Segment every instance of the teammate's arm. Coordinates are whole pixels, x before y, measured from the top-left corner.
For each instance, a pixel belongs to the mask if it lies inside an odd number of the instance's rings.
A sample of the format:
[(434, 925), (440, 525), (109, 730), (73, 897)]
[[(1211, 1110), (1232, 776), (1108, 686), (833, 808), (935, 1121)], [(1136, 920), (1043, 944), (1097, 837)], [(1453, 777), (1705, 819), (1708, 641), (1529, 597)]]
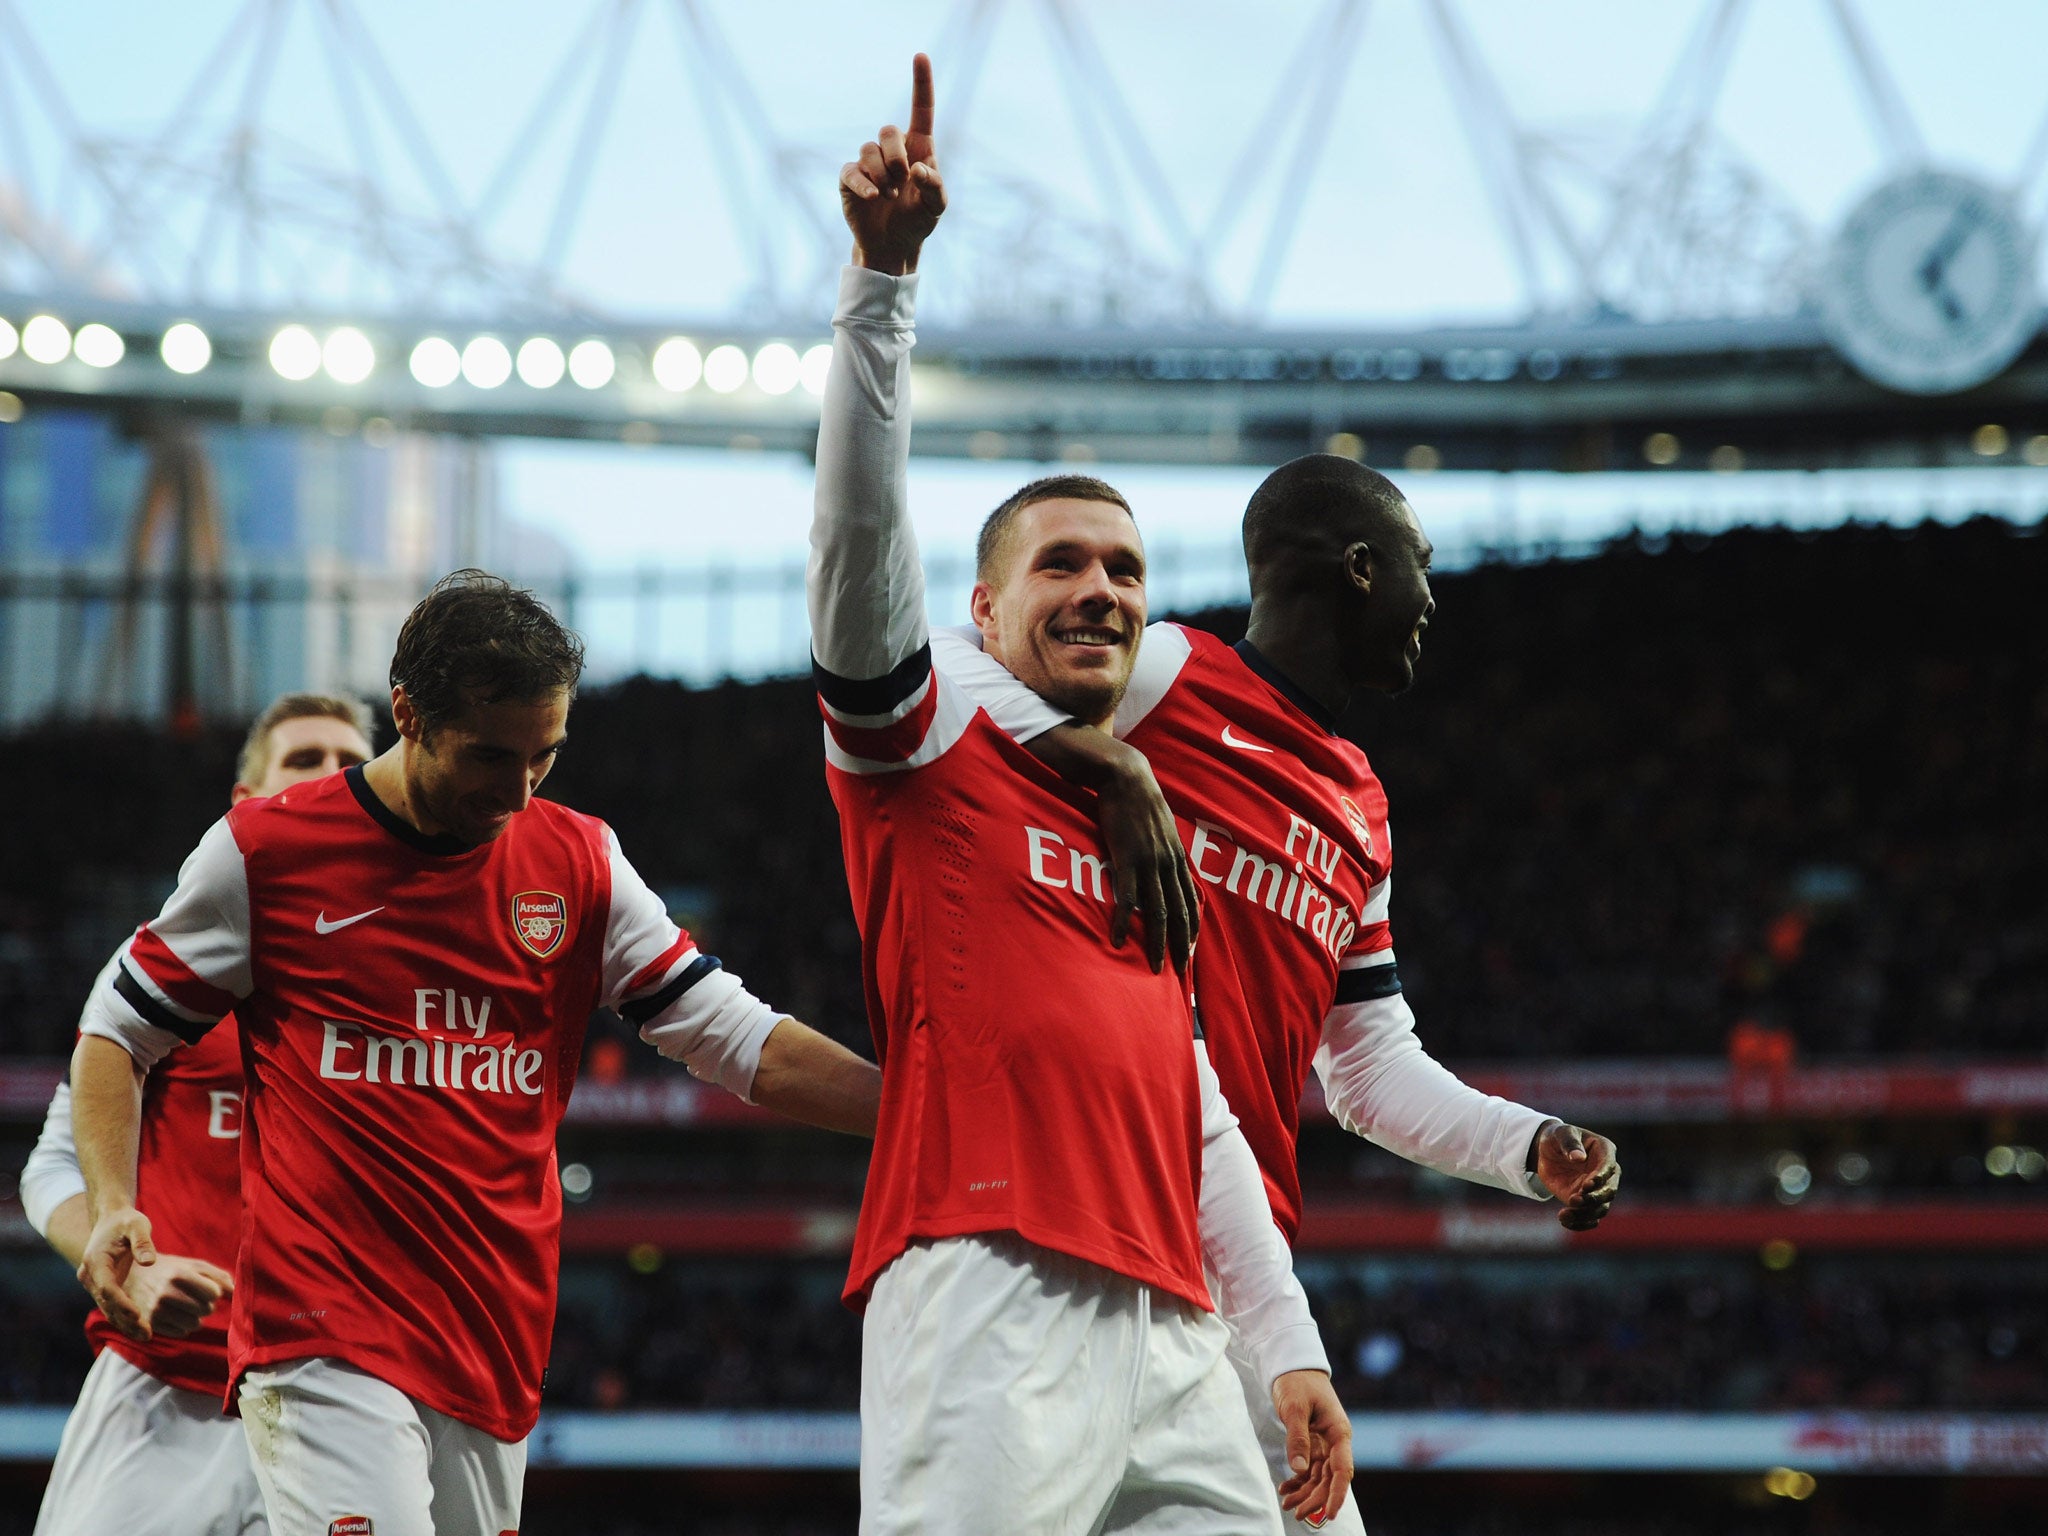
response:
[[(60, 1081), (47, 1112), (43, 1130), (24, 1167), (20, 1180), (21, 1204), (30, 1223), (75, 1270), (82, 1266), (90, 1241), (93, 1223), (73, 1136), (70, 1084)], [(182, 1337), (196, 1328), (233, 1289), (232, 1276), (204, 1259), (161, 1252), (154, 1264), (131, 1270), (126, 1288), (152, 1335)]]
[(1264, 1183), (1237, 1121), (1224, 1100), (1204, 1043), (1194, 1042), (1201, 1096), (1204, 1140), (1199, 1226), (1206, 1266), (1215, 1279), (1220, 1308), (1236, 1329), (1261, 1378), (1268, 1382), (1277, 1412), (1288, 1433), (1288, 1460), (1294, 1474), (1280, 1491), (1283, 1508), (1306, 1517), (1334, 1515), (1342, 1504), (1352, 1476), (1351, 1427), (1331, 1384), (1329, 1363), (1284, 1242), (1273, 1221)]
[(143, 1075), (173, 1049), (198, 1040), (252, 990), (248, 949), (249, 918), (246, 871), (229, 822), (225, 817), (210, 828), (181, 869), (178, 884), (162, 911), (127, 943), (86, 1002), (70, 1073), (72, 1129), (92, 1223), (78, 1275), (115, 1328), (139, 1340), (151, 1337), (152, 1293), (138, 1295), (133, 1270), (158, 1263), (147, 1217), (135, 1207)]
[(1621, 1169), (1609, 1139), (1471, 1087), (1427, 1053), (1416, 1036), (1413, 1014), (1399, 989), (1346, 1000), (1344, 989), (1377, 990), (1369, 978), (1383, 971), (1392, 982), (1390, 965), (1340, 972), (1340, 1000), (1326, 1018), (1315, 1062), (1329, 1109), (1341, 1125), (1408, 1160), (1460, 1178), (1538, 1199), (1553, 1195), (1561, 1202), (1560, 1223), (1574, 1230), (1590, 1229), (1606, 1215), (1618, 1190)]
[(1144, 754), (1106, 732), (1072, 721), (980, 648), (975, 630), (942, 627), (931, 633), (933, 666), (955, 683), (1004, 731), (1058, 775), (1097, 794), (1097, 824), (1112, 864), (1115, 888), (1110, 937), (1116, 947), (1126, 942), (1134, 915), (1143, 920), (1145, 950), (1155, 974), (1169, 957), (1184, 975), (1199, 926), (1197, 892), (1170, 808)]
[(880, 1098), (879, 1068), (762, 1001), (670, 920), (664, 906), (623, 855), (615, 836), (606, 831), (612, 895), (606, 927), (601, 1001), (617, 1009), (662, 1054), (742, 1098), (808, 1124), (872, 1137)]

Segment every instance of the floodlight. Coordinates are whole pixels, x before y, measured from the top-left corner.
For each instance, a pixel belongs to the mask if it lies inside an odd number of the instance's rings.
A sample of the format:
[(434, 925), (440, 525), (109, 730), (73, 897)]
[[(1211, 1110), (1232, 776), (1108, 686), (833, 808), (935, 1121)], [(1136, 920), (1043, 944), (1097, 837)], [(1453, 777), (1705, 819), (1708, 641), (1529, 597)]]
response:
[(417, 343), (410, 356), (409, 369), (415, 380), (426, 387), (438, 389), (451, 384), (461, 374), (462, 356), (451, 342), (441, 336), (430, 336)]
[(803, 388), (812, 396), (821, 396), (824, 391), (832, 360), (832, 348), (830, 344), (817, 344), (805, 351), (800, 361), (800, 378)]
[(19, 334), (13, 325), (4, 318), (0, 318), (0, 359), (11, 357), (19, 347)]
[(521, 380), (530, 387), (537, 389), (551, 388), (562, 379), (565, 369), (565, 360), (561, 347), (547, 337), (533, 337), (521, 345), (516, 358), (516, 368)]
[(801, 364), (795, 349), (784, 343), (771, 341), (755, 353), (752, 365), (753, 382), (765, 393), (780, 396), (795, 388), (800, 379)]
[(704, 372), (703, 359), (694, 343), (684, 337), (670, 337), (657, 347), (651, 360), (651, 368), (657, 382), (670, 391), (678, 392), (687, 391), (695, 386)]
[(119, 362), (125, 353), (125, 344), (120, 334), (104, 324), (89, 323), (78, 330), (73, 342), (73, 351), (80, 361), (96, 368), (108, 368)]
[(210, 340), (201, 328), (191, 322), (177, 322), (165, 331), (160, 344), (160, 354), (166, 366), (176, 373), (190, 375), (203, 370), (211, 360), (212, 352)]
[(470, 341), (462, 353), (462, 374), (474, 387), (492, 389), (504, 384), (512, 372), (512, 357), (504, 343), (493, 336), (480, 336)]
[(27, 356), (38, 363), (51, 364), (61, 361), (70, 353), (72, 342), (71, 333), (65, 325), (54, 317), (45, 314), (32, 317), (22, 329), (22, 347)]
[(730, 393), (740, 388), (746, 380), (750, 367), (744, 351), (736, 345), (724, 344), (713, 349), (705, 360), (703, 369), (705, 381), (713, 390), (722, 393)]
[(298, 325), (289, 325), (280, 330), (273, 339), (269, 349), (269, 359), (274, 370), (287, 380), (302, 381), (311, 377), (321, 366), (321, 350), (319, 342), (306, 327)]
[(585, 339), (572, 349), (568, 358), (568, 371), (575, 383), (581, 387), (594, 390), (602, 387), (611, 381), (617, 368), (612, 348), (600, 339)]
[(374, 348), (366, 336), (355, 327), (343, 326), (330, 333), (323, 350), (323, 361), (327, 373), (335, 382), (350, 385), (362, 382), (373, 371), (375, 360)]

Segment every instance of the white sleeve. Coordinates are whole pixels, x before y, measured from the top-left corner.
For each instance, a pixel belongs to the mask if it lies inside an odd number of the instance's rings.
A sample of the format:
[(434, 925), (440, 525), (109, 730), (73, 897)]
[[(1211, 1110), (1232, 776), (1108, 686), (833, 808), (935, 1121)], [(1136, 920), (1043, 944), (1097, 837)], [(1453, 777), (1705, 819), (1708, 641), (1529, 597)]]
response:
[(46, 1237), (50, 1216), (66, 1199), (87, 1193), (77, 1156), (71, 1121), (71, 1096), (68, 1080), (60, 1082), (49, 1105), (41, 1135), (29, 1155), (19, 1179), (20, 1200), (28, 1220), (38, 1234)]
[(1021, 745), (1058, 726), (1077, 723), (1073, 717), (1050, 704), (982, 649), (978, 630), (971, 626), (934, 628), (930, 636), (933, 669), (959, 686), (971, 703), (988, 713), (996, 726)]
[(1281, 1375), (1298, 1369), (1331, 1370), (1304, 1293), (1292, 1270), (1290, 1253), (1273, 1219), (1263, 1179), (1237, 1121), (1224, 1100), (1204, 1043), (1194, 1041), (1202, 1102), (1204, 1144), (1200, 1207), (1200, 1233), (1205, 1262), (1217, 1290), (1220, 1311), (1236, 1330), (1262, 1380), (1268, 1387)]
[(671, 921), (663, 905), (622, 854), (616, 838), (607, 827), (612, 889), (603, 956), (602, 1002), (617, 1009), (665, 1057), (682, 1062), (693, 1075), (715, 1083), (749, 1102), (763, 1044), (782, 1016), (755, 997), (715, 957), (701, 954), (690, 938)]
[(1548, 1116), (1470, 1087), (1425, 1052), (1415, 1033), (1413, 1013), (1399, 991), (1383, 996), (1335, 1006), (1326, 1018), (1314, 1062), (1330, 1110), (1341, 1125), (1408, 1160), (1457, 1177), (1537, 1199), (1547, 1198), (1547, 1192), (1527, 1170), (1528, 1149)]
[[(923, 575), (907, 508), (907, 475), (910, 433), (909, 360), (914, 340), (915, 274), (898, 278), (851, 266), (844, 268), (834, 323), (833, 357), (821, 406), (814, 515), (807, 580), (815, 664), (827, 677), (852, 683), (890, 678), (925, 655), (927, 624)], [(877, 714), (869, 699), (847, 704), (853, 714)]]
[(177, 1046), (196, 1042), (253, 989), (249, 952), (249, 901), (245, 865), (227, 817), (212, 825), (180, 870), (177, 887), (158, 916), (135, 933), (87, 1001), (79, 1033), (109, 1039), (122, 1046), (145, 1067), (153, 1066)]

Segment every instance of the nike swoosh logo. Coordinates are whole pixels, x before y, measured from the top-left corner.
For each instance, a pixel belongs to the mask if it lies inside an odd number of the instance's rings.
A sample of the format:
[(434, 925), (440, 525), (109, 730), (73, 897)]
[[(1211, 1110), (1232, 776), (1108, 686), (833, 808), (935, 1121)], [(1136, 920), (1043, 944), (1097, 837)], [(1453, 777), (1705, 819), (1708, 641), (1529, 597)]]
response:
[(324, 909), (316, 918), (315, 929), (318, 934), (325, 935), (348, 927), (386, 909), (382, 906), (339, 920), (330, 922), (325, 918)]
[(1270, 754), (1275, 750), (1270, 747), (1234, 737), (1230, 727), (1227, 723), (1222, 729), (1221, 736), (1223, 743), (1234, 748), (1245, 751)]

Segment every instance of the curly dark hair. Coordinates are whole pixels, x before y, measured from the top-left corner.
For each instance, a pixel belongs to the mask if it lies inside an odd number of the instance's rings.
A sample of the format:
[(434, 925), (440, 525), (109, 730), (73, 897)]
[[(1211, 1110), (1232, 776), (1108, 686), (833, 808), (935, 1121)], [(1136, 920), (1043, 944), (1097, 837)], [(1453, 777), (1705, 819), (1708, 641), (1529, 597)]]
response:
[(402, 687), (421, 720), (424, 740), (438, 727), (460, 717), (472, 704), (540, 700), (562, 690), (574, 694), (584, 662), (584, 644), (532, 592), (470, 567), (444, 576), (410, 613), (399, 634), (390, 670), (391, 686)]

